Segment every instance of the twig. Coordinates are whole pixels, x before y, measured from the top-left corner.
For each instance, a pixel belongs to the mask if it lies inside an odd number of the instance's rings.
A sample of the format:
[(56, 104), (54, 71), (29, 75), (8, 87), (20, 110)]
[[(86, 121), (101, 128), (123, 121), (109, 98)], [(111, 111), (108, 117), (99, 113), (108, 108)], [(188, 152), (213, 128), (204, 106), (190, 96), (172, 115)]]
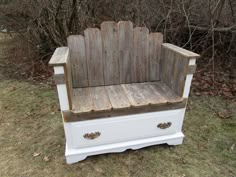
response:
[(236, 24), (233, 25), (229, 27), (219, 27), (213, 28), (215, 27), (211, 28), (213, 27), (204, 27), (192, 25), (189, 25), (190, 28), (193, 28), (200, 31), (208, 31), (210, 30), (216, 32), (236, 32)]

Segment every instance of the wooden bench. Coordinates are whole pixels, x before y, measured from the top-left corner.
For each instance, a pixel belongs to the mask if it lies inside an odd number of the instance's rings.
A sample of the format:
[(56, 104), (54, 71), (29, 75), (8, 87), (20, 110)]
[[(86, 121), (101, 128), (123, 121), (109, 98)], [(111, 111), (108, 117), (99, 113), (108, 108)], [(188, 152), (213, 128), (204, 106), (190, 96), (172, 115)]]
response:
[(170, 145), (174, 145), (181, 144), (184, 136), (181, 130), (184, 117), (186, 104), (189, 93), (192, 77), (196, 67), (195, 62), (199, 55), (168, 43), (163, 43), (163, 35), (160, 33), (150, 33), (146, 27), (137, 27), (133, 28), (133, 24), (128, 21), (121, 21), (117, 23), (108, 21), (101, 24), (101, 29), (95, 28), (88, 28), (84, 31), (84, 35), (72, 35), (68, 37), (68, 47), (63, 47), (57, 48), (50, 61), (49, 64), (54, 66), (55, 78), (64, 125), (66, 140), (66, 154), (67, 163), (73, 163), (85, 159), (87, 156), (111, 152), (121, 152), (127, 149), (136, 149), (152, 145), (166, 143)]

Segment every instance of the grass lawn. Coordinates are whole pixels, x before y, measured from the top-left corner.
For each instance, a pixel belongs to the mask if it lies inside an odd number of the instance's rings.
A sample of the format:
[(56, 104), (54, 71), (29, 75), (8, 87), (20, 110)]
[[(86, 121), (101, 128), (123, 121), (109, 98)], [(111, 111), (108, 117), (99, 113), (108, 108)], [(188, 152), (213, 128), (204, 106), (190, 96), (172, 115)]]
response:
[[(55, 89), (43, 84), (34, 84), (22, 80), (18, 80), (5, 77), (4, 73), (0, 73), (0, 177), (77, 177), (169, 177), (236, 177), (236, 102), (232, 100), (228, 101), (218, 97), (191, 96), (189, 100), (183, 131), (186, 136), (182, 145), (176, 146), (158, 145), (134, 151), (128, 150), (122, 153), (107, 154), (89, 157), (85, 160), (79, 163), (72, 165), (66, 165), (64, 157), (64, 141), (65, 141), (61, 116), (58, 110), (58, 102)], [(232, 111), (232, 116), (226, 119), (217, 117), (217, 113), (226, 110)]]

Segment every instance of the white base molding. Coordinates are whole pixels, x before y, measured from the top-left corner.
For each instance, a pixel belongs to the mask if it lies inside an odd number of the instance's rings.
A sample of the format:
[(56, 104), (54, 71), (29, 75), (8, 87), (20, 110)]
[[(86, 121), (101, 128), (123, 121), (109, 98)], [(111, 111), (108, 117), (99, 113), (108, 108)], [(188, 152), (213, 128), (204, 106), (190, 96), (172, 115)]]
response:
[(65, 155), (66, 157), (66, 161), (68, 164), (72, 164), (83, 160), (88, 156), (109, 153), (115, 153), (122, 152), (128, 149), (130, 149), (134, 150), (149, 146), (160, 144), (164, 144), (166, 143), (169, 145), (177, 145), (182, 144), (184, 136), (183, 132), (179, 132), (174, 134), (163, 136), (148, 138), (136, 140), (124, 142), (98, 146), (85, 148), (75, 149), (68, 149), (67, 144), (66, 147)]

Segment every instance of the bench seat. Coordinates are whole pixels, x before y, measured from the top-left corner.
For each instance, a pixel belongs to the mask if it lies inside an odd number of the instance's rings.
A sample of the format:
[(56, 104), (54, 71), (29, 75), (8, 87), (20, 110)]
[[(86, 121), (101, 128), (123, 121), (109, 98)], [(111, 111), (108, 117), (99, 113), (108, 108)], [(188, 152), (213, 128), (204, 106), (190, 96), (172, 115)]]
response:
[(140, 107), (144, 107), (150, 105), (157, 106), (165, 104), (173, 104), (178, 103), (183, 101), (183, 98), (179, 97), (174, 93), (171, 90), (167, 85), (160, 81), (152, 82), (136, 83), (116, 85), (106, 86), (91, 87), (79, 88), (74, 88), (72, 91), (72, 111), (75, 113), (84, 113), (115, 110)]

